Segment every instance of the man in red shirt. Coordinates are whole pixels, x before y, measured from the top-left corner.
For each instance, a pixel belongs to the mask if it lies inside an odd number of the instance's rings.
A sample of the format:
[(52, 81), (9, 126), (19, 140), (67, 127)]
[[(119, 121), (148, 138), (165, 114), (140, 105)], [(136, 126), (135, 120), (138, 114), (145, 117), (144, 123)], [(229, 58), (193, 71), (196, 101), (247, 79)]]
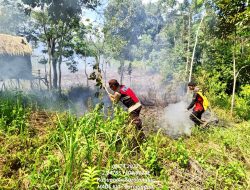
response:
[(115, 103), (116, 103), (119, 101), (121, 101), (128, 109), (129, 115), (132, 121), (131, 121), (136, 127), (136, 129), (141, 131), (142, 133), (142, 123), (140, 118), (139, 117), (142, 106), (138, 98), (131, 88), (129, 88), (124, 85), (120, 85), (116, 79), (112, 79), (107, 83), (109, 83), (109, 87), (114, 91), (114, 94), (109, 94), (110, 99)]
[(199, 94), (199, 88), (197, 87), (195, 82), (189, 82), (188, 85), (189, 89), (193, 91), (193, 96), (192, 101), (188, 107), (187, 106), (187, 110), (193, 108), (193, 111), (191, 115), (190, 114), (190, 119), (196, 124), (199, 126), (202, 122), (201, 117), (204, 111), (203, 103), (203, 99)]

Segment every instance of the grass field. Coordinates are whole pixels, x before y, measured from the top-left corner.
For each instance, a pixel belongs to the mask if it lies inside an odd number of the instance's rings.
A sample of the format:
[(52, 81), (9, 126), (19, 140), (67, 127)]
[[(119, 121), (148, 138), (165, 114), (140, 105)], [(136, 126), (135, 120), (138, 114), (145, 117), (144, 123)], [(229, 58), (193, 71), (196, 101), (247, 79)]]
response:
[(161, 131), (149, 133), (145, 142), (141, 142), (138, 149), (133, 146), (137, 134), (133, 126), (129, 124), (127, 113), (117, 106), (105, 112), (100, 104), (81, 117), (77, 117), (67, 112), (58, 112), (46, 110), (33, 99), (19, 94), (8, 94), (2, 93), (0, 99), (0, 189), (106, 189), (110, 188), (117, 189), (137, 189), (141, 188), (158, 189), (248, 189), (250, 184), (250, 122), (234, 123), (233, 127), (210, 127), (209, 129), (193, 128), (192, 137), (185, 137), (174, 140), (164, 135)]

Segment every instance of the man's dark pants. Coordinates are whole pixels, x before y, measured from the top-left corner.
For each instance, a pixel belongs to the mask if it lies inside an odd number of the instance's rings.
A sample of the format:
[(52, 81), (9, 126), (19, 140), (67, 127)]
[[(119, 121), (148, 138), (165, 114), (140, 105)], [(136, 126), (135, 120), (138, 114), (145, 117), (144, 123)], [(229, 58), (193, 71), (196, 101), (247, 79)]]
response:
[(138, 135), (139, 139), (137, 140), (141, 140), (145, 139), (145, 134), (143, 132), (142, 126), (142, 122), (139, 116), (140, 116), (140, 112), (142, 107), (141, 105), (140, 107), (136, 109), (129, 114), (132, 124), (134, 124), (136, 128), (139, 133)]
[(190, 118), (196, 125), (200, 126), (201, 123), (202, 125), (201, 117), (204, 111), (205, 110), (199, 111), (194, 111), (194, 109), (191, 115), (190, 114)]

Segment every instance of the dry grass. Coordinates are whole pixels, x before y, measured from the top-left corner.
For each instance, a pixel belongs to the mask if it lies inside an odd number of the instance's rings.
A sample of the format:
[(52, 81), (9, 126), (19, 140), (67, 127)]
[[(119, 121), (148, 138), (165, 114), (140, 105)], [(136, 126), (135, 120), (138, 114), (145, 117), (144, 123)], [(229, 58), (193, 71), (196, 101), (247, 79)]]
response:
[(30, 55), (32, 52), (32, 50), (29, 44), (25, 38), (23, 37), (17, 36), (13, 36), (5, 34), (0, 34), (0, 55), (12, 55), (10, 56), (17, 55), (22, 55), (22, 56), (26, 55)]

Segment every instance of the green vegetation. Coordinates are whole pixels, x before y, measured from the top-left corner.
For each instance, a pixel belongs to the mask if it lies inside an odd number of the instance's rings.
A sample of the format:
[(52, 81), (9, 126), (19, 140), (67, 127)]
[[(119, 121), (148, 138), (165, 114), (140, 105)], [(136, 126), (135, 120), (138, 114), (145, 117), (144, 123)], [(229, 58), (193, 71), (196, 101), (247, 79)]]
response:
[[(0, 0), (0, 32), (15, 35), (24, 35), (36, 50), (45, 55), (39, 57), (40, 63), (47, 64), (48, 87), (49, 91), (41, 91), (37, 94), (12, 93), (5, 91), (0, 93), (0, 189), (104, 189), (108, 187), (115, 187), (122, 189), (134, 186), (147, 186), (153, 189), (250, 189), (250, 37), (250, 11), (249, 0), (169, 0), (159, 0), (154, 3), (146, 4), (139, 0), (110, 0), (103, 6), (99, 0), (63, 0), (59, 1), (41, 0)], [(220, 119), (220, 125), (207, 128), (193, 127), (192, 137), (174, 140), (159, 131), (148, 133), (146, 142), (138, 142), (136, 129), (129, 123), (128, 114), (119, 107), (114, 106), (107, 111), (101, 103), (91, 107), (88, 113), (78, 117), (66, 111), (56, 112), (60, 110), (68, 110), (72, 105), (67, 96), (63, 96), (62, 64), (66, 62), (72, 72), (76, 72), (78, 60), (84, 58), (87, 88), (71, 90), (72, 97), (82, 94), (91, 96), (89, 79), (96, 79), (97, 86), (102, 87), (102, 73), (107, 80), (107, 64), (119, 64), (118, 71), (121, 84), (127, 71), (131, 81), (134, 68), (140, 69), (149, 67), (150, 71), (147, 75), (151, 76), (151, 72), (161, 76), (164, 81), (152, 81), (161, 85), (160, 89), (154, 89), (155, 93), (161, 92), (172, 95), (176, 86), (181, 86), (191, 80), (195, 80), (208, 98), (214, 111)], [(100, 23), (91, 23), (84, 13), (96, 9), (102, 18)], [(96, 59), (93, 68), (97, 75), (89, 75), (87, 71), (87, 56)], [(151, 119), (147, 126), (155, 125)], [(152, 82), (150, 78), (142, 83)]]
[[(108, 44), (116, 49), (120, 50), (116, 55), (116, 59), (120, 61), (120, 67), (125, 67), (124, 61), (128, 61), (133, 65), (138, 65), (138, 63), (149, 66), (162, 75), (166, 85), (174, 82), (179, 85), (188, 81), (194, 80), (206, 90), (206, 96), (211, 97), (211, 101), (215, 106), (219, 105), (223, 108), (230, 109), (230, 115), (238, 115), (246, 120), (250, 120), (249, 103), (249, 91), (250, 71), (249, 42), (250, 29), (249, 25), (250, 19), (249, 1), (245, 0), (240, 1), (236, 0), (229, 1), (225, 0), (185, 0), (182, 2), (174, 0), (160, 0), (154, 3), (144, 4), (139, 0), (132, 1), (128, 0), (110, 0), (107, 7), (104, 16), (106, 17), (104, 34)], [(120, 81), (122, 81), (122, 72)]]
[[(123, 185), (151, 186), (157, 189), (179, 188), (183, 186), (204, 189), (249, 189), (250, 171), (250, 122), (242, 122), (230, 128), (212, 127), (208, 129), (194, 128), (191, 138), (175, 140), (169, 138), (160, 131), (149, 135), (146, 142), (140, 144), (139, 150), (134, 148), (131, 143), (134, 139), (134, 128), (127, 123), (127, 113), (115, 106), (114, 111), (105, 116), (102, 105), (97, 105), (93, 110), (78, 118), (68, 113), (50, 113), (46, 123), (36, 125), (41, 109), (32, 107), (31, 104), (24, 104), (25, 98), (20, 94), (13, 96), (8, 95), (7, 99), (2, 93), (1, 97), (0, 170), (0, 189), (97, 189), (105, 185), (117, 185), (116, 180), (124, 180)], [(131, 176), (131, 172), (144, 172), (146, 176)], [(137, 178), (134, 182), (128, 181), (136, 177), (149, 180), (141, 182)], [(37, 117), (32, 117), (35, 113)]]

